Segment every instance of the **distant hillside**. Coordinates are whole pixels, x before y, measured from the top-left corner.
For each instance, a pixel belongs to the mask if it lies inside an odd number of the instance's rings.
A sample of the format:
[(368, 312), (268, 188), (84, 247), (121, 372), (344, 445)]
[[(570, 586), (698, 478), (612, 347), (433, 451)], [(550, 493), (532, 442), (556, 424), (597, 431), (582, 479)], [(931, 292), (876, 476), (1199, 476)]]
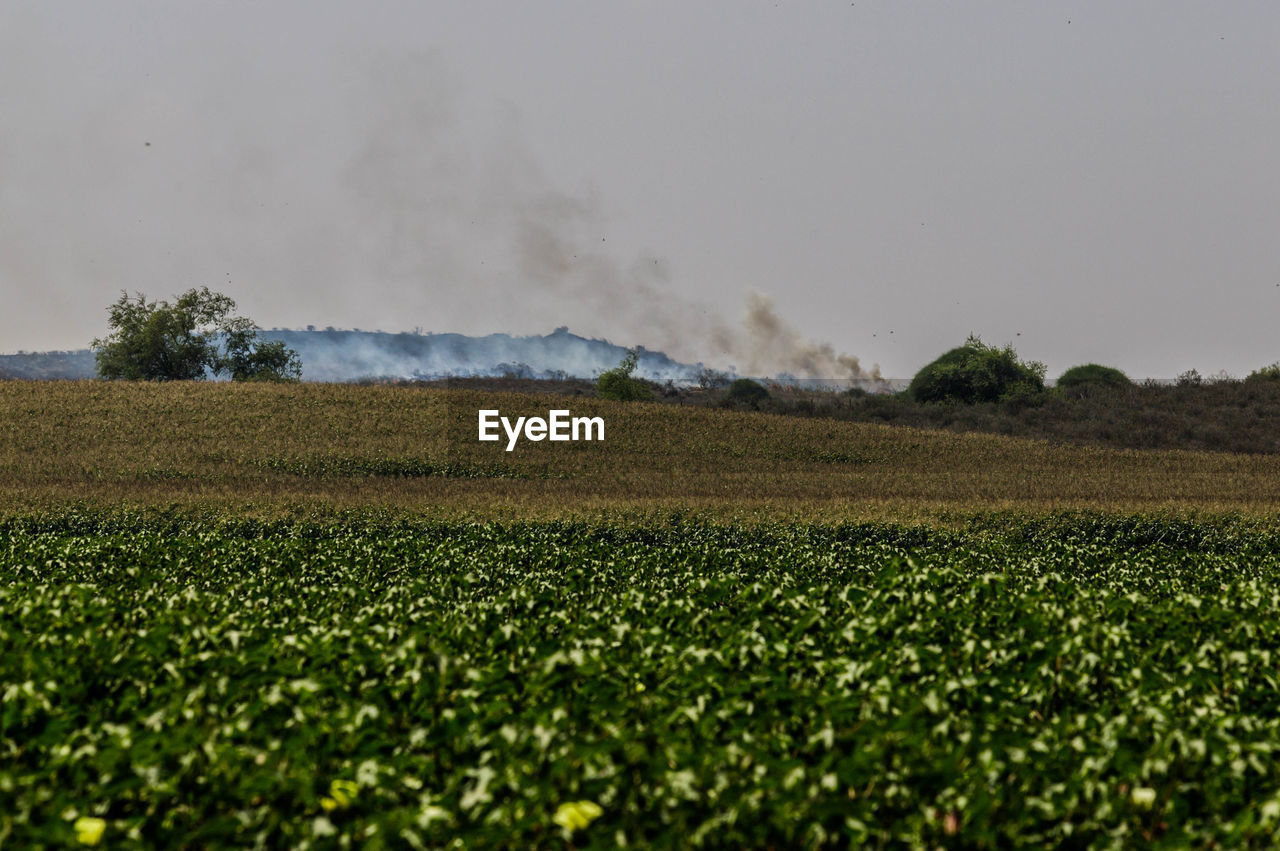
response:
[(72, 351), (26, 352), (10, 355), (0, 355), (0, 379), (6, 378), (36, 380), (74, 379), (91, 378), (95, 376), (95, 360), (92, 352), (86, 349)]
[[(605, 340), (583, 338), (561, 327), (549, 335), (520, 337), (503, 334), (474, 337), (457, 334), (422, 334), (332, 330), (272, 330), (261, 333), (265, 339), (280, 340), (300, 354), (304, 379), (316, 381), (347, 381), (362, 378), (430, 378), (516, 375), (525, 378), (591, 378), (618, 365), (628, 350)], [(653, 380), (692, 379), (699, 366), (680, 363), (663, 353), (639, 348), (637, 373)]]
[[(304, 380), (327, 382), (351, 381), (368, 378), (413, 379), (515, 375), (524, 378), (590, 378), (618, 365), (628, 350), (605, 340), (583, 338), (561, 327), (549, 335), (520, 337), (503, 334), (474, 337), (457, 334), (423, 334), (375, 332), (356, 330), (263, 330), (263, 338), (281, 341), (298, 352), (302, 363)], [(31, 379), (79, 379), (95, 377), (93, 352), (85, 350), (0, 355), (0, 377)], [(682, 364), (663, 353), (639, 348), (637, 374), (656, 381), (693, 379), (700, 365)]]

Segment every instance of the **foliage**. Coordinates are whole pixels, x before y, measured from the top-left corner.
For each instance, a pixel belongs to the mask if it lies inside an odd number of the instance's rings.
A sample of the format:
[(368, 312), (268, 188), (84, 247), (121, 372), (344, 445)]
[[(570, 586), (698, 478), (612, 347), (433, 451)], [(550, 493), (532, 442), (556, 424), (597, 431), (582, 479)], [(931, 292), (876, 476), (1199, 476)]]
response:
[(1274, 674), (1280, 638), (1280, 536), (1225, 526), (1133, 518), (1032, 519), (976, 534), (877, 524), (837, 527), (672, 525), (352, 523), (145, 520), (64, 513), (0, 521), (0, 788), (6, 791), (0, 831), (14, 847), (73, 847), (78, 835), (112, 847), (555, 847), (662, 847), (1275, 847), (1280, 840), (1280, 684)]
[(265, 341), (257, 339), (258, 330), (251, 320), (243, 318), (225, 319), (222, 326), (223, 351), (215, 356), (216, 365), (214, 372), (226, 372), (233, 381), (295, 381), (301, 379), (301, 365), (297, 352), (286, 347), (284, 341)]
[(1084, 391), (1094, 388), (1117, 389), (1129, 387), (1133, 384), (1121, 370), (1096, 364), (1088, 364), (1073, 367), (1065, 371), (1058, 380), (1057, 387), (1063, 390)]
[(1254, 382), (1261, 381), (1280, 382), (1280, 361), (1267, 366), (1262, 367), (1250, 373), (1245, 380)]
[[(1016, 436), (1080, 445), (1136, 449), (1166, 449), (1261, 454), (1280, 454), (1280, 431), (1270, 425), (1280, 418), (1280, 382), (1259, 376), (1243, 381), (1206, 381), (1195, 388), (1151, 381), (1130, 384), (1124, 393), (1075, 391), (1029, 394), (1032, 404), (1017, 404), (1016, 396), (1007, 396), (999, 403), (944, 405), (916, 402), (907, 394), (830, 393), (788, 388), (772, 393), (767, 410), (789, 416), (849, 422), (881, 423), (923, 429)], [(706, 403), (692, 393), (678, 403)]]
[(94, 340), (90, 346), (97, 351), (98, 373), (105, 378), (160, 380), (199, 380), (205, 378), (206, 371), (217, 367), (216, 326), (234, 307), (231, 298), (205, 289), (185, 292), (172, 306), (167, 302), (148, 302), (141, 293), (131, 299), (126, 292), (110, 307), (108, 325), (113, 331), (107, 338)]
[(731, 383), (727, 391), (726, 398), (732, 402), (743, 404), (753, 407), (757, 407), (763, 401), (769, 398), (769, 392), (764, 386), (748, 378), (738, 378)]
[(908, 388), (909, 395), (918, 402), (956, 402), (966, 404), (999, 401), (1012, 393), (1025, 400), (1028, 394), (1043, 391), (1044, 363), (1020, 361), (1011, 345), (1001, 348), (985, 345), (977, 336), (970, 336), (964, 344), (945, 353), (919, 371)]
[(256, 462), (263, 469), (283, 471), (291, 474), (310, 478), (333, 479), (372, 477), (413, 478), (429, 477), (482, 478), (527, 478), (528, 474), (513, 468), (500, 465), (485, 466), (437, 462), (427, 458), (366, 458), (331, 455), (298, 458), (273, 456)]
[(650, 400), (654, 395), (648, 383), (641, 379), (632, 377), (638, 361), (637, 351), (633, 349), (627, 352), (619, 366), (604, 372), (597, 378), (597, 394), (599, 398), (616, 401)]
[(1176, 382), (1177, 386), (1182, 387), (1199, 387), (1204, 383), (1204, 379), (1197, 369), (1192, 368), (1178, 375)]
[(148, 301), (141, 292), (132, 298), (126, 293), (108, 309), (110, 335), (92, 341), (99, 376), (106, 379), (167, 381), (176, 380), (203, 380), (208, 375), (228, 374), (234, 381), (255, 380), (287, 381), (300, 379), (301, 365), (296, 354), (281, 343), (258, 341), (256, 326), (248, 319), (230, 315), (236, 306), (231, 298), (203, 287), (182, 293), (172, 304), (166, 301)]
[(999, 403), (1001, 407), (1014, 413), (1018, 413), (1029, 408), (1035, 408), (1044, 404), (1047, 398), (1043, 386), (1038, 387), (1027, 383), (1017, 383), (999, 398)]

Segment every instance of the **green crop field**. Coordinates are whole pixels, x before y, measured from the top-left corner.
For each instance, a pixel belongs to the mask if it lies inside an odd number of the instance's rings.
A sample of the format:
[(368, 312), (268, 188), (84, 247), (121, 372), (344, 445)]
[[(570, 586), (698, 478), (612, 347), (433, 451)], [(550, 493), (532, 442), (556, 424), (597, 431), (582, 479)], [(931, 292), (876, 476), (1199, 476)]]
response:
[(0, 847), (725, 848), (1277, 847), (1280, 836), (1280, 529), (1276, 514), (1280, 467), (1271, 456), (1121, 451), (714, 410), (569, 400), (576, 413), (601, 412), (611, 424), (605, 444), (523, 445), (510, 454), (471, 435), (477, 406), (545, 413), (547, 398), (384, 387), (49, 384), (0, 383)]
[[(731, 527), (697, 523), (627, 528), (566, 523), (503, 525), (360, 521), (332, 524), (190, 521), (71, 514), (7, 522), (0, 559), (0, 679), (4, 684), (0, 734), (0, 836), (8, 847), (64, 846), (77, 817), (102, 818), (110, 847), (348, 846), (379, 847), (995, 847), (1274, 846), (1280, 839), (1280, 605), (1279, 536), (1247, 526), (1069, 517), (950, 532), (888, 525)], [(601, 815), (573, 833), (554, 822), (562, 804), (590, 801)]]

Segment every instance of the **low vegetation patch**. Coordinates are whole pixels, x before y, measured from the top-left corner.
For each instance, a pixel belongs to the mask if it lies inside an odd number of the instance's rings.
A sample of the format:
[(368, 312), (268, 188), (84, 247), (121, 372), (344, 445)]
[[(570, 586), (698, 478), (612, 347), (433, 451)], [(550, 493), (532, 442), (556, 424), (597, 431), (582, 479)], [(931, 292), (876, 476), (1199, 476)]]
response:
[(0, 789), (6, 790), (0, 832), (13, 847), (133, 846), (646, 847), (1275, 847), (1280, 840), (1280, 687), (1274, 674), (1280, 638), (1280, 537), (1248, 525), (1097, 516), (1005, 517), (965, 532), (892, 525), (786, 526), (535, 524), (441, 524), (371, 519), (332, 524), (248, 521), (233, 515), (187, 520), (65, 513), (0, 521)]
[(252, 463), (263, 468), (311, 478), (344, 478), (367, 477), (411, 478), (434, 477), (457, 478), (505, 478), (510, 479), (527, 478), (529, 474), (510, 467), (494, 464), (485, 465), (439, 461), (423, 458), (373, 458), (333, 455), (321, 455), (308, 457), (270, 457)]
[[(1280, 454), (1280, 431), (1272, 426), (1280, 419), (1280, 380), (1273, 380), (1264, 368), (1243, 381), (1223, 380), (1176, 384), (1137, 384), (1125, 379), (1123, 383), (1100, 380), (1011, 395), (989, 402), (919, 402), (906, 393), (892, 394), (818, 392), (777, 386), (758, 405), (759, 411), (797, 417), (900, 425), (920, 429), (939, 429), (1040, 438), (1069, 444), (1134, 449), (1170, 449), (1257, 454)], [(665, 402), (682, 405), (716, 405), (723, 392), (686, 392)]]

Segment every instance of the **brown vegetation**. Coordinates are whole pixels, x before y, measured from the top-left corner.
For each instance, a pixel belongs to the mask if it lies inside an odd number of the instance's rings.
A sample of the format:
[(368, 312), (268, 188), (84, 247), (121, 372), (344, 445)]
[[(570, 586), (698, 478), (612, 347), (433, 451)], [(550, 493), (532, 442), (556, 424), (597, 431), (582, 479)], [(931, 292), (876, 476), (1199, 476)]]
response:
[[(1280, 431), (1273, 424), (1280, 421), (1280, 380), (1223, 380), (1179, 385), (1147, 383), (1122, 388), (1086, 387), (1065, 391), (1051, 388), (1035, 399), (1016, 398), (1002, 403), (958, 404), (917, 403), (904, 394), (889, 395), (819, 391), (768, 385), (770, 398), (750, 404), (735, 403), (725, 388), (705, 390), (653, 384), (654, 399), (677, 405), (755, 409), (780, 415), (906, 426), (914, 428), (1020, 436), (1086, 446), (1137, 449), (1176, 449), (1254, 454), (1280, 454)], [(584, 380), (549, 381), (512, 378), (468, 378), (416, 383), (425, 386), (463, 388), (482, 391), (594, 396), (594, 385)]]
[[(904, 517), (951, 512), (1075, 509), (1273, 514), (1280, 505), (1280, 457), (1165, 451), (1118, 451), (980, 434), (960, 434), (701, 407), (415, 387), (318, 385), (263, 386), (205, 383), (1, 382), (0, 398), (0, 510), (27, 510), (75, 502), (96, 505), (214, 507), (269, 514), (378, 507), (431, 514), (541, 517), (692, 509), (723, 517), (817, 519)], [(477, 409), (498, 408), (505, 416), (544, 415), (550, 407), (606, 418), (605, 443), (519, 443), (512, 453), (501, 443), (477, 442)]]
[[(853, 395), (772, 388), (772, 398), (760, 404), (760, 409), (780, 414), (888, 424), (960, 432), (975, 432), (1045, 439), (1077, 445), (1138, 449), (1178, 449), (1271, 455), (1280, 451), (1280, 381), (1226, 381), (1192, 385), (1136, 385), (1122, 389), (1093, 388), (1073, 392), (1048, 389), (1039, 399), (968, 405), (914, 402), (905, 395)], [(724, 404), (723, 393), (686, 394), (686, 402), (701, 399), (706, 404)]]

